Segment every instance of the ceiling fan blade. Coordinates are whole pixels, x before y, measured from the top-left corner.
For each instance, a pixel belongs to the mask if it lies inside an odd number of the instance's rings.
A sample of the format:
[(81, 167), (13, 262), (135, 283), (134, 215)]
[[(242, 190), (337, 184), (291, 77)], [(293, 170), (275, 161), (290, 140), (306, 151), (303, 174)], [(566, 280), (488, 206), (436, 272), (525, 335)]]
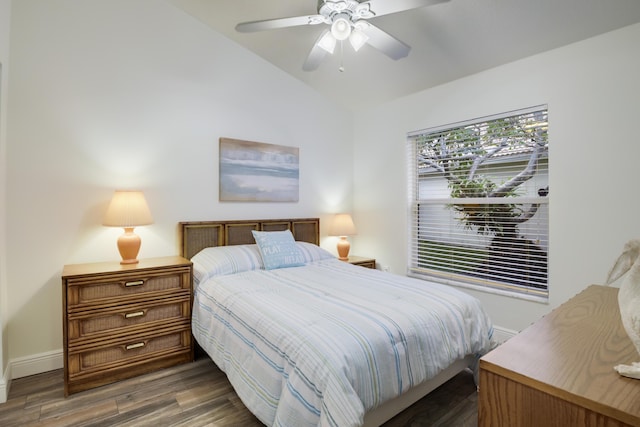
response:
[(370, 8), (375, 14), (375, 16), (381, 16), (418, 8), (429, 6), (449, 1), (451, 0), (369, 0)]
[(237, 32), (253, 32), (298, 26), (307, 25), (314, 25), (323, 22), (324, 18), (320, 15), (306, 15), (308, 16), (303, 16), (265, 20), (246, 22), (237, 24), (235, 28)]
[(406, 57), (410, 51), (411, 47), (396, 38), (368, 22), (368, 25), (361, 30), (370, 38), (366, 41), (370, 45), (388, 56), (392, 59), (397, 60)]
[(320, 41), (331, 30), (327, 29), (322, 32), (314, 44), (305, 61), (303, 65), (303, 71), (315, 71), (324, 60), (329, 53), (319, 45)]

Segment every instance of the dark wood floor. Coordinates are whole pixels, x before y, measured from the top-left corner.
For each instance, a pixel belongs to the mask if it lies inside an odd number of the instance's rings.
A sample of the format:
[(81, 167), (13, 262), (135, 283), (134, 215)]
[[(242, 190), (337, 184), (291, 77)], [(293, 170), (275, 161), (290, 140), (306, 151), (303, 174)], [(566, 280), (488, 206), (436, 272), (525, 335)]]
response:
[[(200, 358), (196, 362), (178, 366), (73, 395), (67, 398), (63, 397), (63, 371), (57, 370), (12, 381), (7, 403), (0, 404), (0, 426), (185, 426), (248, 427), (262, 425), (244, 406), (231, 387), (224, 374), (208, 358)], [(384, 425), (386, 427), (413, 426), (440, 426), (477, 427), (477, 395), (471, 373), (463, 372)]]

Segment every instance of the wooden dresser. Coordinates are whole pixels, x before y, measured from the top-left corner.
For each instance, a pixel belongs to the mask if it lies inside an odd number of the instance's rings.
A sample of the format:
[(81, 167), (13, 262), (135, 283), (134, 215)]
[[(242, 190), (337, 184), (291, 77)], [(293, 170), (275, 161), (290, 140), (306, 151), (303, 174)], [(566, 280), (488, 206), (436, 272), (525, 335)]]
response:
[(64, 389), (65, 395), (124, 379), (154, 370), (193, 360), (193, 344), (190, 327), (192, 296), (192, 262), (181, 257), (175, 256), (140, 260), (138, 264), (122, 265), (118, 262), (66, 265), (62, 273), (64, 372)]
[(613, 369), (615, 365), (640, 361), (640, 357), (621, 324), (617, 300), (618, 288), (595, 286), (589, 287), (519, 334), (481, 358), (480, 363), (478, 425), (488, 427), (555, 426), (559, 427), (576, 426), (585, 427), (640, 426), (640, 381), (619, 376)]

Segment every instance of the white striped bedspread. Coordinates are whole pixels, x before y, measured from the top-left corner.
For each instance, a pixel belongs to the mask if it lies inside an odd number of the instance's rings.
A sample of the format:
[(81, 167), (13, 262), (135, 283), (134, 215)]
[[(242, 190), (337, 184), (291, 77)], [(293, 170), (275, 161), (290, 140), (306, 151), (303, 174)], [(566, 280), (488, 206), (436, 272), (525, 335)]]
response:
[(195, 293), (192, 324), (194, 337), (229, 379), (242, 401), (266, 425), (295, 427), (320, 425), (345, 427), (362, 425), (365, 412), (434, 376), (457, 359), (473, 354), (479, 357), (489, 350), (493, 326), (477, 299), (454, 288), (357, 266), (333, 259), (311, 262), (305, 266), (272, 270), (256, 270), (210, 278), (198, 286)]

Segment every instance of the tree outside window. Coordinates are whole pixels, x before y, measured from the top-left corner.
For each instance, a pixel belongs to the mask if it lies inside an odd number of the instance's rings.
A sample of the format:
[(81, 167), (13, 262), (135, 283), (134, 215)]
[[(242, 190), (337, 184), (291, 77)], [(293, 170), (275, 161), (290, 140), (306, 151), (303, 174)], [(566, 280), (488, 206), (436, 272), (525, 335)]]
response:
[(522, 292), (532, 291), (545, 293), (547, 289), (548, 211), (548, 140), (547, 109), (543, 108), (501, 117), (480, 120), (415, 134), (410, 137), (415, 170), (413, 204), (411, 273), (476, 285), (511, 289)]

